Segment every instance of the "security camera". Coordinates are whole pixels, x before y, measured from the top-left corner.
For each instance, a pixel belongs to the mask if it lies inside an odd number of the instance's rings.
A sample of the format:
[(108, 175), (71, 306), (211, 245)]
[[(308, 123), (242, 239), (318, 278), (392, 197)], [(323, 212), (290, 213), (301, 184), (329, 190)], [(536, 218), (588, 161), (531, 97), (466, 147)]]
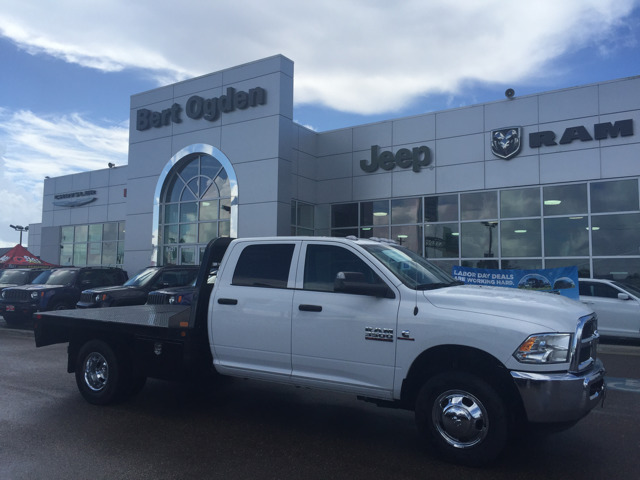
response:
[(512, 89), (510, 88), (505, 91), (505, 95), (507, 98), (511, 98), (515, 95), (515, 91)]

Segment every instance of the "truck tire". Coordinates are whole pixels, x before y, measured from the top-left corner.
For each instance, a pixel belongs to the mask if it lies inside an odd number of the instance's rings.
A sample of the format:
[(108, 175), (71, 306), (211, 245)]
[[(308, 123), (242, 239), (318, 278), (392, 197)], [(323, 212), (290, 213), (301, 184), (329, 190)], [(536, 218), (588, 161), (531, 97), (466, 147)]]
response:
[(122, 356), (117, 354), (115, 350), (107, 343), (101, 340), (90, 340), (81, 347), (77, 355), (75, 372), (76, 382), (80, 392), (87, 402), (96, 405), (106, 405), (119, 401), (131, 391), (131, 384), (126, 373), (130, 370), (125, 367), (125, 362)]
[(495, 388), (478, 376), (464, 372), (454, 371), (440, 374), (427, 381), (418, 394), (415, 412), (417, 426), (422, 435), (430, 442), (438, 453), (449, 462), (470, 466), (481, 466), (493, 462), (505, 448), (509, 435), (509, 414), (503, 398)]

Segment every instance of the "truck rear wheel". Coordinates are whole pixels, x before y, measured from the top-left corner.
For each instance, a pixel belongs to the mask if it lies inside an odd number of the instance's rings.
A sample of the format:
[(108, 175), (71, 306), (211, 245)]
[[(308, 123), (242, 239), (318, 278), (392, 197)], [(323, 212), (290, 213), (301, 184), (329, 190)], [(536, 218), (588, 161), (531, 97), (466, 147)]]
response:
[(509, 429), (507, 408), (500, 394), (488, 383), (479, 377), (465, 372), (447, 372), (431, 378), (422, 388), (418, 394), (415, 413), (418, 429), (444, 458), (455, 463), (471, 466), (485, 465), (496, 459), (506, 446)]
[(97, 405), (106, 405), (120, 400), (129, 390), (129, 384), (123, 359), (117, 355), (116, 351), (107, 343), (101, 340), (90, 340), (81, 347), (77, 357), (75, 372), (76, 382), (81, 394), (89, 403)]

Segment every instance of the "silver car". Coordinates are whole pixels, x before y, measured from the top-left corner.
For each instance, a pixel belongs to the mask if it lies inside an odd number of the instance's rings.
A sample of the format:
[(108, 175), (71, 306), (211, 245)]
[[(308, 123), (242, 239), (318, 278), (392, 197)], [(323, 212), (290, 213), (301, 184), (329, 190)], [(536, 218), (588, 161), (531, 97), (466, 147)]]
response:
[(580, 301), (591, 307), (596, 313), (598, 317), (598, 330), (602, 336), (615, 337), (640, 338), (640, 289), (635, 286), (612, 280), (579, 278), (579, 289)]

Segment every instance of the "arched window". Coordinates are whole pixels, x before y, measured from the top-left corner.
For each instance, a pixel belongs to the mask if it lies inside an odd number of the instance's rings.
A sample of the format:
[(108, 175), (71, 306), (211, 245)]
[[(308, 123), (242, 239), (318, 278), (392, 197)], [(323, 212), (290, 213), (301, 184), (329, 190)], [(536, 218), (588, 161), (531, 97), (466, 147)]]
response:
[(225, 168), (213, 155), (197, 152), (186, 156), (176, 163), (168, 174), (160, 194), (160, 212), (158, 225), (159, 243), (162, 264), (196, 264), (200, 263), (204, 249), (211, 239), (222, 236), (230, 236), (231, 211), (232, 207), (232, 186)]

